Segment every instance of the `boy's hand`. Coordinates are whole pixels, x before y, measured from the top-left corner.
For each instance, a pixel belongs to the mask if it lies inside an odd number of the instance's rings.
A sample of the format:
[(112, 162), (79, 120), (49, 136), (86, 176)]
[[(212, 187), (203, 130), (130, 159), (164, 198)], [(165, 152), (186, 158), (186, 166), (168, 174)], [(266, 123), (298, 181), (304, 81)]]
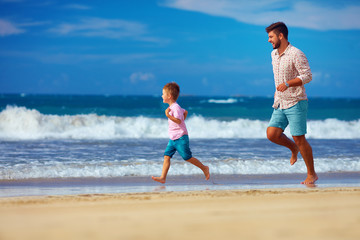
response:
[(171, 120), (176, 123), (179, 124), (181, 123), (181, 120), (174, 117), (169, 114), (170, 110), (170, 108), (167, 108), (165, 111), (165, 115)]
[(167, 108), (165, 111), (165, 115), (169, 118), (170, 114), (169, 116), (170, 108)]

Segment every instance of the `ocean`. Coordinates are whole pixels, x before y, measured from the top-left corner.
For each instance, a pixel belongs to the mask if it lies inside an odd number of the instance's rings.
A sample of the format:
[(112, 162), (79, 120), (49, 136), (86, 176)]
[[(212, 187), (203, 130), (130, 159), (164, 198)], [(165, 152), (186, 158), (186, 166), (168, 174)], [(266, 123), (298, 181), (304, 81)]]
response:
[[(152, 175), (157, 176), (161, 174), (163, 155), (168, 141), (167, 122), (164, 112), (167, 107), (162, 101), (161, 96), (39, 95), (13, 94), (1, 94), (0, 100), (0, 197), (32, 195), (74, 194), (128, 192), (196, 190), (276, 187), (299, 187), (299, 183), (306, 178), (306, 167), (300, 155), (297, 163), (293, 166), (289, 165), (290, 152), (286, 149), (269, 142), (266, 138), (266, 128), (272, 112), (272, 98), (236, 96), (232, 97), (197, 96), (180, 96), (178, 103), (189, 112), (186, 122), (190, 139), (190, 146), (194, 156), (210, 167), (212, 181), (205, 181), (200, 170), (182, 160), (178, 154), (174, 154), (166, 185), (160, 185), (150, 179)], [(316, 170), (320, 177), (317, 186), (360, 186), (360, 99), (310, 98), (309, 105), (307, 138), (313, 149)], [(284, 133), (290, 136), (288, 128)]]

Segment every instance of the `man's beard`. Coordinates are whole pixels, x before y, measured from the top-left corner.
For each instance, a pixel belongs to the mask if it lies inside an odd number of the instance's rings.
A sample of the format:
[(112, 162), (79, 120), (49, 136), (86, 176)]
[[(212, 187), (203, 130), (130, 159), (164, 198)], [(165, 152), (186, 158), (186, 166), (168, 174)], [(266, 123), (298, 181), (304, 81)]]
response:
[(274, 49), (278, 49), (280, 47), (281, 43), (281, 41), (277, 41), (279, 42), (276, 42), (273, 48)]

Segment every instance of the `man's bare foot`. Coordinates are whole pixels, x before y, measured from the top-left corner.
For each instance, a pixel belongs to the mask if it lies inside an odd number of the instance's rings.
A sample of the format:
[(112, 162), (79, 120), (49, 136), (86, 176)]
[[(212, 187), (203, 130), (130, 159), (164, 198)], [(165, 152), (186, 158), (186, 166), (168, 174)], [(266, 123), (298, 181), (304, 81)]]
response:
[(290, 160), (290, 164), (293, 165), (297, 162), (297, 156), (299, 152), (299, 149), (298, 149), (294, 152), (292, 152), (292, 155)]
[(159, 182), (163, 184), (166, 182), (166, 179), (160, 177), (156, 177), (152, 176), (152, 179), (155, 181)]
[(318, 177), (316, 173), (314, 174), (316, 175), (308, 175), (306, 179), (300, 184), (304, 184), (308, 185), (311, 184), (315, 184), (315, 183), (318, 179)]
[(205, 179), (208, 180), (210, 179), (210, 175), (209, 168), (208, 166), (205, 166), (204, 175), (205, 175)]

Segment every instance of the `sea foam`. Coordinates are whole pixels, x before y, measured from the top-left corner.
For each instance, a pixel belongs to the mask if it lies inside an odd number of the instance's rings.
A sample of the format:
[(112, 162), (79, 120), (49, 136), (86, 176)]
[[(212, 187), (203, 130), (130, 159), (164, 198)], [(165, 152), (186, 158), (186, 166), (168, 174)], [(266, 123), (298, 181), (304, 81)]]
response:
[[(138, 138), (168, 138), (167, 129), (167, 118), (151, 118), (142, 116), (134, 117), (100, 116), (95, 114), (73, 115), (51, 115), (41, 114), (38, 110), (14, 106), (7, 106), (0, 114), (0, 139), (5, 140), (26, 140), (49, 139), (102, 139), (106, 140), (111, 139)], [(211, 119), (200, 116), (193, 115), (186, 120), (187, 127), (191, 138), (205, 138), (209, 139), (220, 138), (266, 138), (267, 121), (244, 119), (238, 119), (230, 121), (225, 121), (218, 119)], [(360, 135), (360, 120), (348, 121), (344, 121), (336, 119), (328, 119), (324, 120), (309, 120), (307, 137), (317, 139), (358, 139)], [(284, 133), (289, 134), (288, 127)]]
[(237, 99), (233, 98), (229, 98), (227, 99), (209, 99), (208, 102), (209, 103), (226, 104), (230, 104), (237, 103), (238, 101)]
[[(162, 162), (158, 161), (137, 160), (132, 162), (124, 161), (89, 161), (85, 162), (78, 160), (71, 162), (52, 161), (45, 163), (36, 161), (29, 164), (17, 164), (0, 168), (0, 180), (38, 179), (39, 178), (91, 178), (107, 178), (129, 176), (142, 176), (161, 175)], [(208, 159), (203, 162), (210, 167), (212, 174), (222, 174), (229, 175), (238, 174), (242, 175), (251, 174), (279, 174), (306, 173), (306, 165), (300, 162), (290, 168), (288, 159), (277, 158), (268, 160), (262, 159), (227, 159), (223, 160), (217, 159)], [(356, 158), (340, 158), (336, 159), (320, 158), (316, 158), (316, 169), (318, 173), (333, 172), (360, 172), (360, 160), (357, 156)], [(181, 160), (172, 160), (171, 175), (193, 175), (202, 174), (201, 170)]]

